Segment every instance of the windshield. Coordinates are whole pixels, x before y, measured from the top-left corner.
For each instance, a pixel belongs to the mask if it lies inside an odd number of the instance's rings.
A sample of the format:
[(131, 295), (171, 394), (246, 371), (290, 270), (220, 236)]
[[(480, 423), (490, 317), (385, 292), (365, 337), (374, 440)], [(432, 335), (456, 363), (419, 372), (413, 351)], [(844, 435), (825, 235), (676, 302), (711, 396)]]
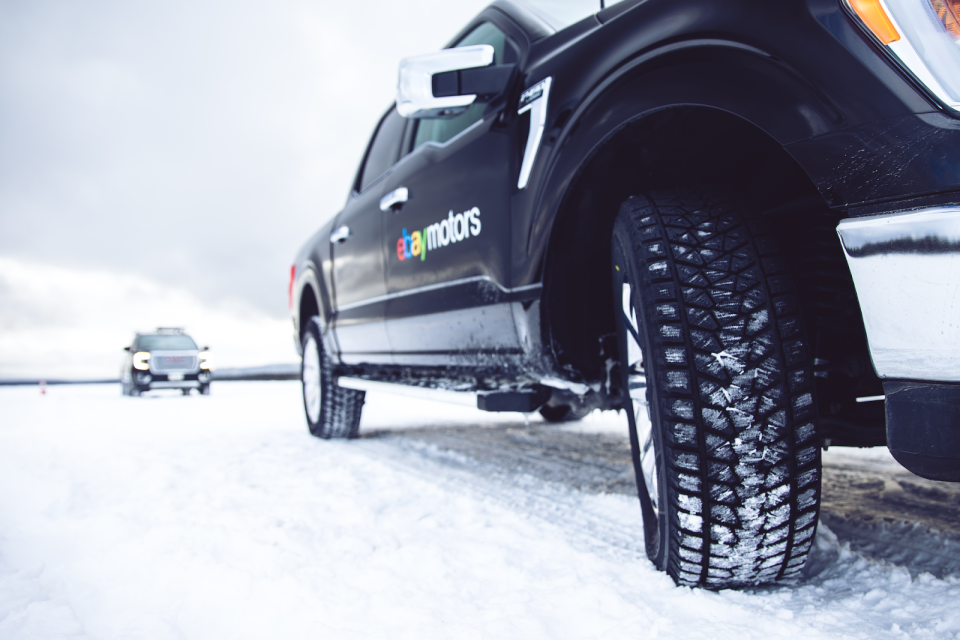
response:
[(181, 334), (172, 334), (170, 335), (143, 335), (138, 338), (137, 343), (136, 350), (141, 351), (166, 350), (197, 350), (197, 345), (189, 336)]

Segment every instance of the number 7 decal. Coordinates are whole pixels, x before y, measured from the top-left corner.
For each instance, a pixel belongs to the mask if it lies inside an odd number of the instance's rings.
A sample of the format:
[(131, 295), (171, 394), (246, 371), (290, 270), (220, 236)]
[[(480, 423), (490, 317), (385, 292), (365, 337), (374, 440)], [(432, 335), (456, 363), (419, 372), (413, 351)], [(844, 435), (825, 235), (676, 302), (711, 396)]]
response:
[(518, 188), (522, 190), (526, 187), (542, 137), (546, 122), (548, 98), (553, 77), (548, 77), (521, 93), (518, 115), (530, 110), (530, 125), (527, 142), (521, 165), (518, 183)]

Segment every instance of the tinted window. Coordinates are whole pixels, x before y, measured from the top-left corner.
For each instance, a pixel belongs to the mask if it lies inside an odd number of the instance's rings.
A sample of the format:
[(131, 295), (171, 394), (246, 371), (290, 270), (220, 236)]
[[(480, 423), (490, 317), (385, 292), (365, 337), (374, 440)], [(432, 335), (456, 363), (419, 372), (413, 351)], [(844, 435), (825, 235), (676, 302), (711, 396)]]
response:
[[(442, 143), (450, 139), (481, 119), (486, 104), (478, 99), (463, 113), (453, 118), (445, 119), (434, 118), (418, 120), (414, 146), (417, 147), (426, 142), (431, 141)], [(503, 32), (490, 23), (482, 23), (455, 45), (459, 47), (481, 44), (491, 45), (494, 49), (494, 65), (516, 63), (516, 51)]]
[(137, 341), (136, 350), (144, 351), (163, 350), (197, 350), (197, 345), (189, 336), (180, 334), (174, 334), (172, 335), (141, 335)]
[(362, 191), (387, 170), (398, 160), (406, 121), (392, 106), (380, 123), (370, 145), (361, 175), (358, 190)]

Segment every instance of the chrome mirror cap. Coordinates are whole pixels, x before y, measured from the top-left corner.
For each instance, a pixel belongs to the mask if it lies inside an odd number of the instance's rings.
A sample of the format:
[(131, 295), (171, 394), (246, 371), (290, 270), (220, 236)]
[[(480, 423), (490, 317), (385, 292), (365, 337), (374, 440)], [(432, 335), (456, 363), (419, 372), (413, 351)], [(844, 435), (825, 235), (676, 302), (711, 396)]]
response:
[(401, 116), (409, 118), (429, 118), (450, 117), (458, 115), (467, 109), (476, 99), (477, 95), (469, 95), (442, 97), (433, 97), (432, 76), (438, 73), (487, 66), (494, 62), (494, 48), (490, 45), (482, 44), (443, 50), (438, 52), (405, 58), (400, 62), (397, 96), (397, 110)]

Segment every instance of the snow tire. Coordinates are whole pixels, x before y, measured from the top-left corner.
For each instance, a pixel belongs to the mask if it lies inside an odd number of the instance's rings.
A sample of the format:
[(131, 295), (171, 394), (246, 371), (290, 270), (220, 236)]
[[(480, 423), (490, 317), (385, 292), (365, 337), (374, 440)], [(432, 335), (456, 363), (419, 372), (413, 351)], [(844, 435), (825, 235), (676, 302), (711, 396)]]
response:
[(678, 584), (716, 589), (755, 585), (798, 576), (813, 542), (820, 503), (820, 456), (811, 357), (792, 280), (773, 235), (762, 221), (750, 219), (727, 197), (706, 190), (630, 197), (621, 207), (614, 225), (612, 255), (621, 371), (648, 556)]
[(307, 322), (302, 341), (303, 355), (301, 374), (305, 412), (309, 430), (313, 436), (325, 439), (340, 438), (353, 438), (357, 436), (361, 414), (365, 396), (364, 392), (338, 387), (332, 363), (323, 348), (322, 335), (319, 317), (313, 316)]

